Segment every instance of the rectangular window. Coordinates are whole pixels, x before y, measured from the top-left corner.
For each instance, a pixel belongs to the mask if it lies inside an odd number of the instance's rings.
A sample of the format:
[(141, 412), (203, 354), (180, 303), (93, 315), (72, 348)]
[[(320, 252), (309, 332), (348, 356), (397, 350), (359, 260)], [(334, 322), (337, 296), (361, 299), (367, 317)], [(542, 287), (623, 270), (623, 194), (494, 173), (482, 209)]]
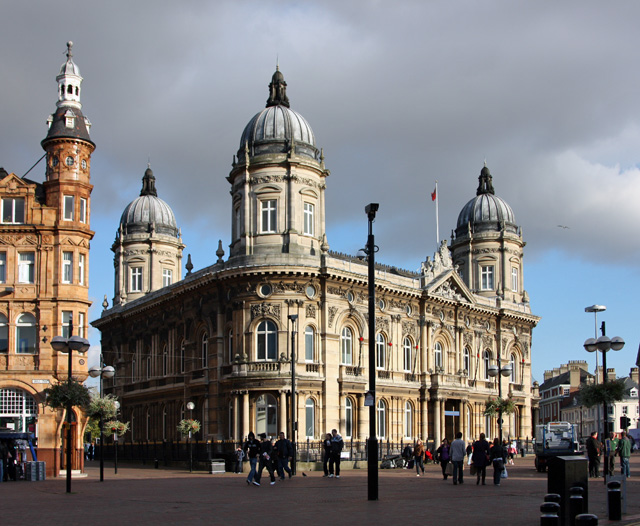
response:
[(73, 319), (73, 315), (72, 311), (62, 311), (62, 318), (61, 322), (62, 326), (61, 334), (63, 338), (69, 338), (71, 335), (70, 327), (70, 323), (72, 323)]
[(0, 283), (6, 283), (6, 252), (0, 252)]
[(277, 204), (276, 200), (266, 200), (260, 202), (261, 210), (261, 233), (271, 233), (276, 232), (276, 213), (277, 209), (276, 204)]
[(25, 198), (2, 198), (2, 223), (24, 224), (25, 220)]
[(87, 199), (83, 198), (80, 198), (80, 222), (82, 223), (86, 223), (87, 221)]
[(79, 254), (78, 271), (78, 283), (81, 285), (85, 285), (85, 268), (86, 256), (83, 254)]
[(62, 278), (62, 282), (68, 284), (72, 283), (73, 279), (73, 252), (63, 252), (63, 259)]
[(494, 266), (481, 266), (481, 290), (494, 290)]
[(85, 338), (86, 338), (85, 333), (85, 313), (79, 311), (78, 316), (78, 328), (77, 333), (80, 337)]
[(130, 292), (142, 292), (142, 267), (134, 267), (130, 269)]
[(35, 253), (31, 252), (25, 253), (19, 253), (19, 274), (18, 279), (19, 283), (34, 283)]
[(66, 196), (66, 194), (63, 198), (63, 216), (64, 220), (68, 221), (72, 221), (74, 218), (74, 196)]
[(172, 270), (170, 269), (163, 269), (163, 287), (165, 287), (172, 284)]
[(304, 227), (303, 233), (306, 235), (314, 236), (314, 205), (310, 203), (304, 203), (304, 223), (303, 227)]
[(511, 287), (513, 292), (517, 292), (518, 290), (519, 272), (517, 267), (512, 267), (512, 285)]

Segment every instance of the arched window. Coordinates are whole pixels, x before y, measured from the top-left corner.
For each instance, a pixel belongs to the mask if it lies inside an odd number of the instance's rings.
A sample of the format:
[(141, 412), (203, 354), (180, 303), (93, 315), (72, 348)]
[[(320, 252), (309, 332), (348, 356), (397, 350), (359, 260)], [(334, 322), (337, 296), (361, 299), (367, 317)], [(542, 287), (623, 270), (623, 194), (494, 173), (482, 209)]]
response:
[(35, 426), (37, 419), (38, 406), (34, 398), (24, 390), (16, 388), (5, 388), (0, 390), (0, 421), (3, 427), (11, 428), (15, 431), (20, 432), (36, 432)]
[(307, 326), (305, 330), (305, 362), (313, 362), (315, 353), (314, 352), (314, 348), (315, 332), (312, 326)]
[(16, 353), (21, 354), (36, 354), (36, 319), (32, 314), (24, 313), (18, 319), (16, 325)]
[(516, 383), (517, 373), (516, 369), (517, 363), (516, 359), (515, 354), (511, 354), (510, 357), (511, 372), (510, 377), (510, 383)]
[(341, 358), (342, 364), (347, 365), (353, 365), (353, 345), (352, 332), (350, 328), (344, 327), (341, 334)]
[(434, 346), (434, 354), (435, 366), (441, 368), (443, 367), (442, 348), (442, 346), (440, 342), (436, 342)]
[(277, 433), (277, 406), (275, 397), (269, 394), (263, 394), (257, 399), (256, 408), (256, 434), (265, 433), (271, 437), (275, 437)]
[(385, 401), (379, 400), (377, 407), (377, 434), (379, 439), (382, 439), (386, 437), (386, 406)]
[(8, 353), (8, 322), (7, 318), (4, 314), (0, 314), (0, 353)]
[(386, 365), (386, 348), (385, 350), (386, 344), (386, 340), (383, 334), (378, 333), (376, 337), (376, 367), (379, 369), (384, 369)]
[(313, 399), (307, 398), (305, 406), (305, 434), (306, 438), (314, 439), (315, 434), (315, 405)]
[(490, 380), (489, 372), (491, 353), (487, 350), (486, 349), (483, 353), (483, 365), (484, 379), (486, 380)]
[(350, 398), (346, 398), (345, 405), (345, 437), (350, 439), (353, 435), (353, 404)]
[(256, 332), (256, 338), (257, 360), (277, 360), (277, 334), (276, 325), (271, 321), (265, 320), (260, 323)]
[(208, 337), (206, 333), (203, 333), (201, 341), (201, 354), (202, 368), (206, 368), (208, 364)]
[(405, 404), (404, 413), (404, 437), (409, 438), (413, 436), (412, 429), (413, 431), (413, 409), (411, 403), (407, 401)]
[(406, 336), (403, 341), (404, 370), (408, 372), (412, 372), (412, 344), (411, 340)]
[(464, 351), (463, 352), (463, 369), (465, 370), (467, 375), (471, 374), (470, 373), (471, 368), (470, 361), (470, 351), (468, 347), (465, 347)]

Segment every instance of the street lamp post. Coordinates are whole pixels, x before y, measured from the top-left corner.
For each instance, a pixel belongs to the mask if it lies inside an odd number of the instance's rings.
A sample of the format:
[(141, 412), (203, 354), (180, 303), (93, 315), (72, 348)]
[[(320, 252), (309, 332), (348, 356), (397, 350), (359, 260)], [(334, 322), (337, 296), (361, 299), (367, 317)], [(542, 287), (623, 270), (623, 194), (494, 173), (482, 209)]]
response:
[[(102, 362), (102, 355), (101, 360), (102, 367), (94, 366), (89, 369), (89, 375), (94, 378), (100, 377), (99, 384), (99, 394), (102, 399), (103, 393), (103, 378), (112, 378), (115, 374), (115, 369), (111, 366), (104, 366)], [(100, 481), (103, 482), (104, 478), (104, 460), (103, 451), (104, 433), (103, 426), (104, 424), (102, 411), (99, 416), (100, 438), (100, 449), (99, 453), (100, 465)]]
[(293, 454), (291, 467), (292, 474), (296, 475), (296, 458), (297, 442), (296, 438), (297, 432), (296, 390), (296, 374), (295, 370), (296, 356), (295, 348), (296, 330), (297, 315), (291, 314), (288, 317), (292, 324), (291, 343), (291, 433), (290, 435), (293, 447)]
[[(71, 320), (69, 323), (69, 337), (58, 336), (54, 336), (51, 341), (52, 348), (56, 351), (68, 354), (68, 381), (72, 382), (72, 361), (73, 351), (84, 353), (89, 349), (90, 345), (89, 341), (79, 336), (72, 336), (73, 326)], [(69, 400), (66, 410), (67, 437), (66, 462), (66, 492), (71, 493), (72, 435), (71, 427), (72, 421), (72, 401)]]
[(376, 385), (376, 362), (375, 345), (376, 341), (375, 314), (375, 253), (378, 249), (375, 244), (373, 229), (373, 223), (379, 207), (379, 203), (370, 203), (364, 208), (368, 218), (368, 237), (366, 247), (358, 252), (358, 257), (362, 259), (366, 256), (368, 263), (368, 294), (369, 358), (368, 362), (369, 370), (369, 390), (367, 394), (369, 398), (369, 412), (370, 428), (368, 446), (368, 500), (378, 500), (378, 441), (377, 437), (375, 393)]
[[(607, 383), (607, 377), (606, 354), (609, 350), (617, 351), (622, 349), (625, 344), (624, 340), (620, 337), (610, 338), (606, 336), (606, 330), (605, 323), (603, 320), (601, 327), (602, 336), (596, 339), (592, 338), (587, 339), (584, 343), (584, 348), (589, 352), (594, 352), (598, 350), (602, 352), (603, 378), (603, 385)], [(608, 412), (607, 401), (603, 399), (603, 432), (602, 441), (607, 440), (608, 436)], [(604, 476), (605, 484), (607, 478), (606, 476), (609, 472), (609, 463), (608, 454), (605, 447), (604, 459), (605, 463)]]
[[(497, 377), (499, 399), (502, 401), (502, 389), (501, 385), (502, 381), (501, 376), (507, 377), (511, 375), (512, 371), (512, 365), (508, 364), (502, 367), (501, 363), (500, 352), (498, 352), (497, 359), (497, 365), (490, 365), (488, 369), (488, 375), (491, 377)], [(503, 434), (503, 428), (502, 409), (500, 405), (498, 413), (499, 439), (502, 446)]]
[[(118, 429), (115, 429), (114, 432), (114, 466), (114, 474), (117, 474), (118, 464)], [(121, 404), (117, 401), (115, 402), (116, 410), (116, 416)]]
[[(598, 324), (597, 320), (599, 312), (603, 312), (606, 311), (606, 306), (602, 305), (598, 305), (594, 304), (585, 308), (585, 312), (594, 314), (594, 339), (598, 339)], [(599, 426), (601, 421), (600, 414), (601, 409), (598, 405), (596, 412), (596, 426), (595, 430), (599, 432)], [(596, 358), (595, 371), (595, 380), (596, 386), (599, 382), (598, 375), (598, 353), (596, 353), (595, 358)], [(603, 428), (601, 436), (603, 436), (607, 432)]]
[[(192, 442), (192, 432), (190, 428), (189, 431), (188, 435), (189, 445), (189, 457), (190, 473), (194, 472), (193, 471), (193, 465)], [(194, 420), (192, 418), (192, 414), (194, 407), (195, 409), (195, 404), (191, 401), (190, 400), (187, 404), (187, 408), (190, 412), (190, 420)]]

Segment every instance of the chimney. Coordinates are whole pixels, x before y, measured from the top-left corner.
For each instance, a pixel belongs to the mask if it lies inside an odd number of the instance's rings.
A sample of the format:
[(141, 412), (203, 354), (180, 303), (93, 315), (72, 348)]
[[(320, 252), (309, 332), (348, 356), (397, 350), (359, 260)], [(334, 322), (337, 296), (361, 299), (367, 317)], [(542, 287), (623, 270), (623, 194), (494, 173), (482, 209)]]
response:
[(607, 368), (607, 381), (615, 381), (617, 378), (615, 371), (615, 368)]
[(545, 382), (550, 379), (554, 377), (553, 372), (552, 370), (546, 370), (548, 371), (544, 371), (544, 380)]
[(629, 376), (631, 380), (635, 382), (640, 385), (640, 371), (638, 367), (634, 367), (630, 369), (630, 371)]
[(570, 375), (570, 387), (573, 389), (580, 387), (580, 376), (581, 368), (576, 364), (571, 364), (569, 373)]

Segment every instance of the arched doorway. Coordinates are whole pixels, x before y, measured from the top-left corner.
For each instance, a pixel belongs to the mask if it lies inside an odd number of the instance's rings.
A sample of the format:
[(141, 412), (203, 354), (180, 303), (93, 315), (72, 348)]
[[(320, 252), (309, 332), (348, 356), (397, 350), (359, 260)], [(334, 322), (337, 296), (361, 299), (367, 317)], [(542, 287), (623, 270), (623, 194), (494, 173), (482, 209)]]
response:
[(15, 388), (5, 388), (0, 390), (0, 427), (19, 432), (29, 432), (37, 434), (36, 426), (38, 409), (35, 399), (27, 392), (21, 389)]
[(269, 394), (264, 394), (259, 396), (256, 402), (256, 434), (265, 433), (271, 437), (277, 436), (277, 403), (275, 397)]
[[(71, 414), (71, 469), (81, 469), (82, 463), (78, 451), (84, 452), (84, 449), (76, 446), (78, 443), (78, 438), (77, 434), (78, 430), (76, 413), (72, 409)], [(61, 436), (60, 463), (61, 469), (66, 469), (66, 456), (68, 444), (67, 439), (67, 428), (68, 424), (65, 418), (65, 421), (61, 428)]]

